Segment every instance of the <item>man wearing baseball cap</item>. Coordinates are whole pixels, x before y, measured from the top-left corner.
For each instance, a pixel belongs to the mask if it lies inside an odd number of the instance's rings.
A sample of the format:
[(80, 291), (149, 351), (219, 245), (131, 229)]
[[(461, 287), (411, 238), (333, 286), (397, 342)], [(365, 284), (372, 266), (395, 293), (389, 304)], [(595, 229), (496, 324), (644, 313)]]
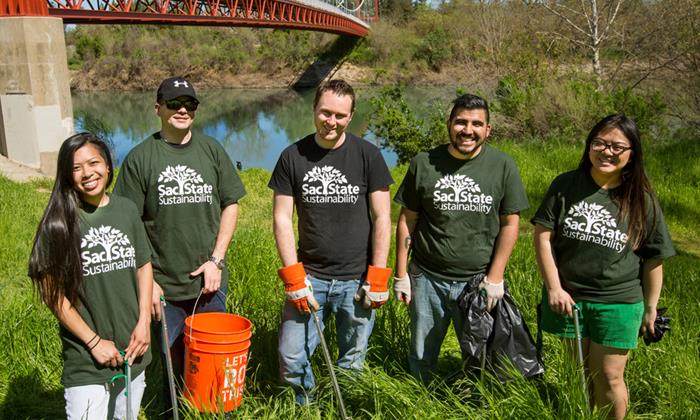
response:
[(159, 299), (164, 295), (166, 302), (165, 317), (169, 331), (170, 346), (176, 377), (182, 378), (184, 345), (183, 341), (184, 319), (193, 312), (225, 312), (228, 275), (225, 263), (226, 253), (236, 226), (238, 207), (237, 202), (246, 194), (243, 185), (226, 151), (216, 140), (192, 130), (199, 102), (192, 83), (183, 77), (170, 77), (162, 82), (157, 92), (155, 111), (161, 122), (161, 129), (135, 147), (124, 160), (113, 193), (129, 198), (137, 205), (153, 248), (154, 283), (152, 313), (156, 321), (161, 318)]

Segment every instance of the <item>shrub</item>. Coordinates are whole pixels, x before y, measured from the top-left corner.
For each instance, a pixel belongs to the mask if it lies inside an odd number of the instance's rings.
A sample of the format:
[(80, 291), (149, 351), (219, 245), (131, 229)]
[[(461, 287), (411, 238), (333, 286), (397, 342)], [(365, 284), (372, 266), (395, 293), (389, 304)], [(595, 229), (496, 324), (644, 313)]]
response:
[(372, 109), (369, 126), (375, 135), (382, 140), (383, 147), (393, 150), (397, 155), (398, 164), (407, 163), (418, 153), (432, 148), (447, 141), (444, 115), (436, 106), (426, 120), (419, 119), (409, 107), (406, 101), (403, 86), (386, 87), (376, 96), (370, 99), (370, 105)]
[(636, 121), (642, 132), (665, 128), (662, 116), (665, 111), (665, 105), (659, 94), (655, 92), (647, 94), (633, 92), (629, 90), (617, 89), (610, 91), (601, 91), (596, 88), (595, 82), (584, 75), (575, 73), (560, 77), (542, 77), (526, 79), (510, 75), (499, 80), (493, 110), (501, 115), (506, 122), (502, 127), (496, 127), (505, 135), (511, 137), (528, 136), (563, 137), (578, 138), (587, 132), (600, 118), (613, 113), (624, 113)]

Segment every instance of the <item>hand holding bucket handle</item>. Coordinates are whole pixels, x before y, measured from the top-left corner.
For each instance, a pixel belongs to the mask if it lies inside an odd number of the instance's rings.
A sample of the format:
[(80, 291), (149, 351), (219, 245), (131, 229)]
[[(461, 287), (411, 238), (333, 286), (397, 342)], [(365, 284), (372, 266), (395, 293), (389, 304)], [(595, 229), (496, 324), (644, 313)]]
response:
[(302, 313), (310, 313), (310, 305), (315, 310), (319, 310), (319, 305), (313, 295), (313, 289), (311, 283), (308, 279), (302, 262), (301, 262), (278, 269), (278, 275), (283, 281), (287, 299)]
[[(203, 288), (202, 288), (199, 293), (197, 298), (196, 299), (191, 312), (190, 316), (194, 316), (195, 315), (197, 306), (200, 299), (207, 289)], [(223, 298), (220, 297), (223, 301), (225, 308), (226, 300), (226, 294), (220, 289), (216, 290), (214, 297), (215, 296), (219, 296), (219, 294), (223, 296)], [(192, 331), (194, 322), (193, 321), (190, 325), (189, 335), (192, 336)]]
[(363, 284), (358, 290), (354, 297), (355, 301), (360, 302), (365, 309), (376, 309), (382, 306), (389, 299), (388, 283), (392, 270), (391, 268), (377, 267), (369, 264), (366, 278)]

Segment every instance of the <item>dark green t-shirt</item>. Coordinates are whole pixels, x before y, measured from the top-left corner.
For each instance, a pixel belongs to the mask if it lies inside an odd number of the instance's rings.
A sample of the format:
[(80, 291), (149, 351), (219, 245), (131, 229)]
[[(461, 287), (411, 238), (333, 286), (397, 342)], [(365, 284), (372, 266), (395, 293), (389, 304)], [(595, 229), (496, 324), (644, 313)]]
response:
[(663, 215), (655, 199), (648, 197), (647, 212), (647, 237), (639, 249), (633, 250), (627, 236), (628, 222), (619, 217), (619, 205), (612, 199), (610, 190), (600, 188), (586, 171), (575, 170), (558, 176), (551, 184), (540, 207), (531, 222), (553, 230), (552, 246), (562, 287), (576, 300), (580, 299), (595, 302), (620, 303), (635, 303), (643, 300), (641, 274), (642, 262), (646, 259), (664, 259), (675, 254)]
[[(196, 298), (202, 286), (202, 277), (191, 278), (190, 273), (207, 261), (213, 251), (220, 223), (221, 210), (237, 201), (246, 194), (242, 183), (223, 147), (210, 137), (193, 133), (190, 141), (181, 147), (174, 147), (165, 143), (157, 133), (134, 148), (127, 156), (121, 168), (114, 192), (132, 200), (139, 210), (154, 251), (153, 262), (155, 279), (162, 288), (168, 300), (178, 301)], [(222, 274), (222, 287), (227, 287), (228, 273), (225, 269)]]
[(468, 160), (457, 159), (450, 155), (446, 144), (425, 153), (418, 154), (413, 160), (394, 200), (406, 208), (418, 213), (418, 220), (412, 236), (412, 259), (424, 270), (436, 277), (446, 280), (465, 281), (475, 274), (486, 271), (491, 260), (496, 239), (500, 230), (500, 216), (520, 212), (528, 207), (528, 200), (517, 168), (513, 160), (502, 152), (485, 145), (475, 158)]
[[(132, 332), (139, 319), (139, 294), (136, 270), (151, 260), (151, 252), (147, 236), (137, 210), (129, 200), (116, 196), (111, 196), (108, 205), (98, 208), (90, 207), (80, 211), (81, 259), (84, 287), (84, 296), (77, 308), (82, 318), (101, 338), (113, 341), (118, 350), (125, 350), (129, 343)], [(63, 345), (64, 368), (61, 382), (67, 387), (106, 383), (123, 370), (98, 365), (82, 342), (61, 325), (60, 334)], [(151, 361), (150, 349), (132, 365), (132, 377), (139, 375)]]

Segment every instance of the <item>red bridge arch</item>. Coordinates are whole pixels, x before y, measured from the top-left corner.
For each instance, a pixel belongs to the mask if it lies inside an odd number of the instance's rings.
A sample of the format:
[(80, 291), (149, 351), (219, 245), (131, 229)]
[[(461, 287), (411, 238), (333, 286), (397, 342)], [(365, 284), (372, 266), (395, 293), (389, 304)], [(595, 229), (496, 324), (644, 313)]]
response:
[(377, 19), (377, 0), (373, 0), (373, 15), (362, 14), (354, 16), (326, 3), (316, 0), (117, 0), (0, 0), (0, 17), (17, 16), (49, 16), (62, 18), (65, 23), (85, 24), (91, 23), (184, 25), (227, 26), (240, 26), (312, 30), (358, 37), (366, 36), (370, 28), (366, 21)]

